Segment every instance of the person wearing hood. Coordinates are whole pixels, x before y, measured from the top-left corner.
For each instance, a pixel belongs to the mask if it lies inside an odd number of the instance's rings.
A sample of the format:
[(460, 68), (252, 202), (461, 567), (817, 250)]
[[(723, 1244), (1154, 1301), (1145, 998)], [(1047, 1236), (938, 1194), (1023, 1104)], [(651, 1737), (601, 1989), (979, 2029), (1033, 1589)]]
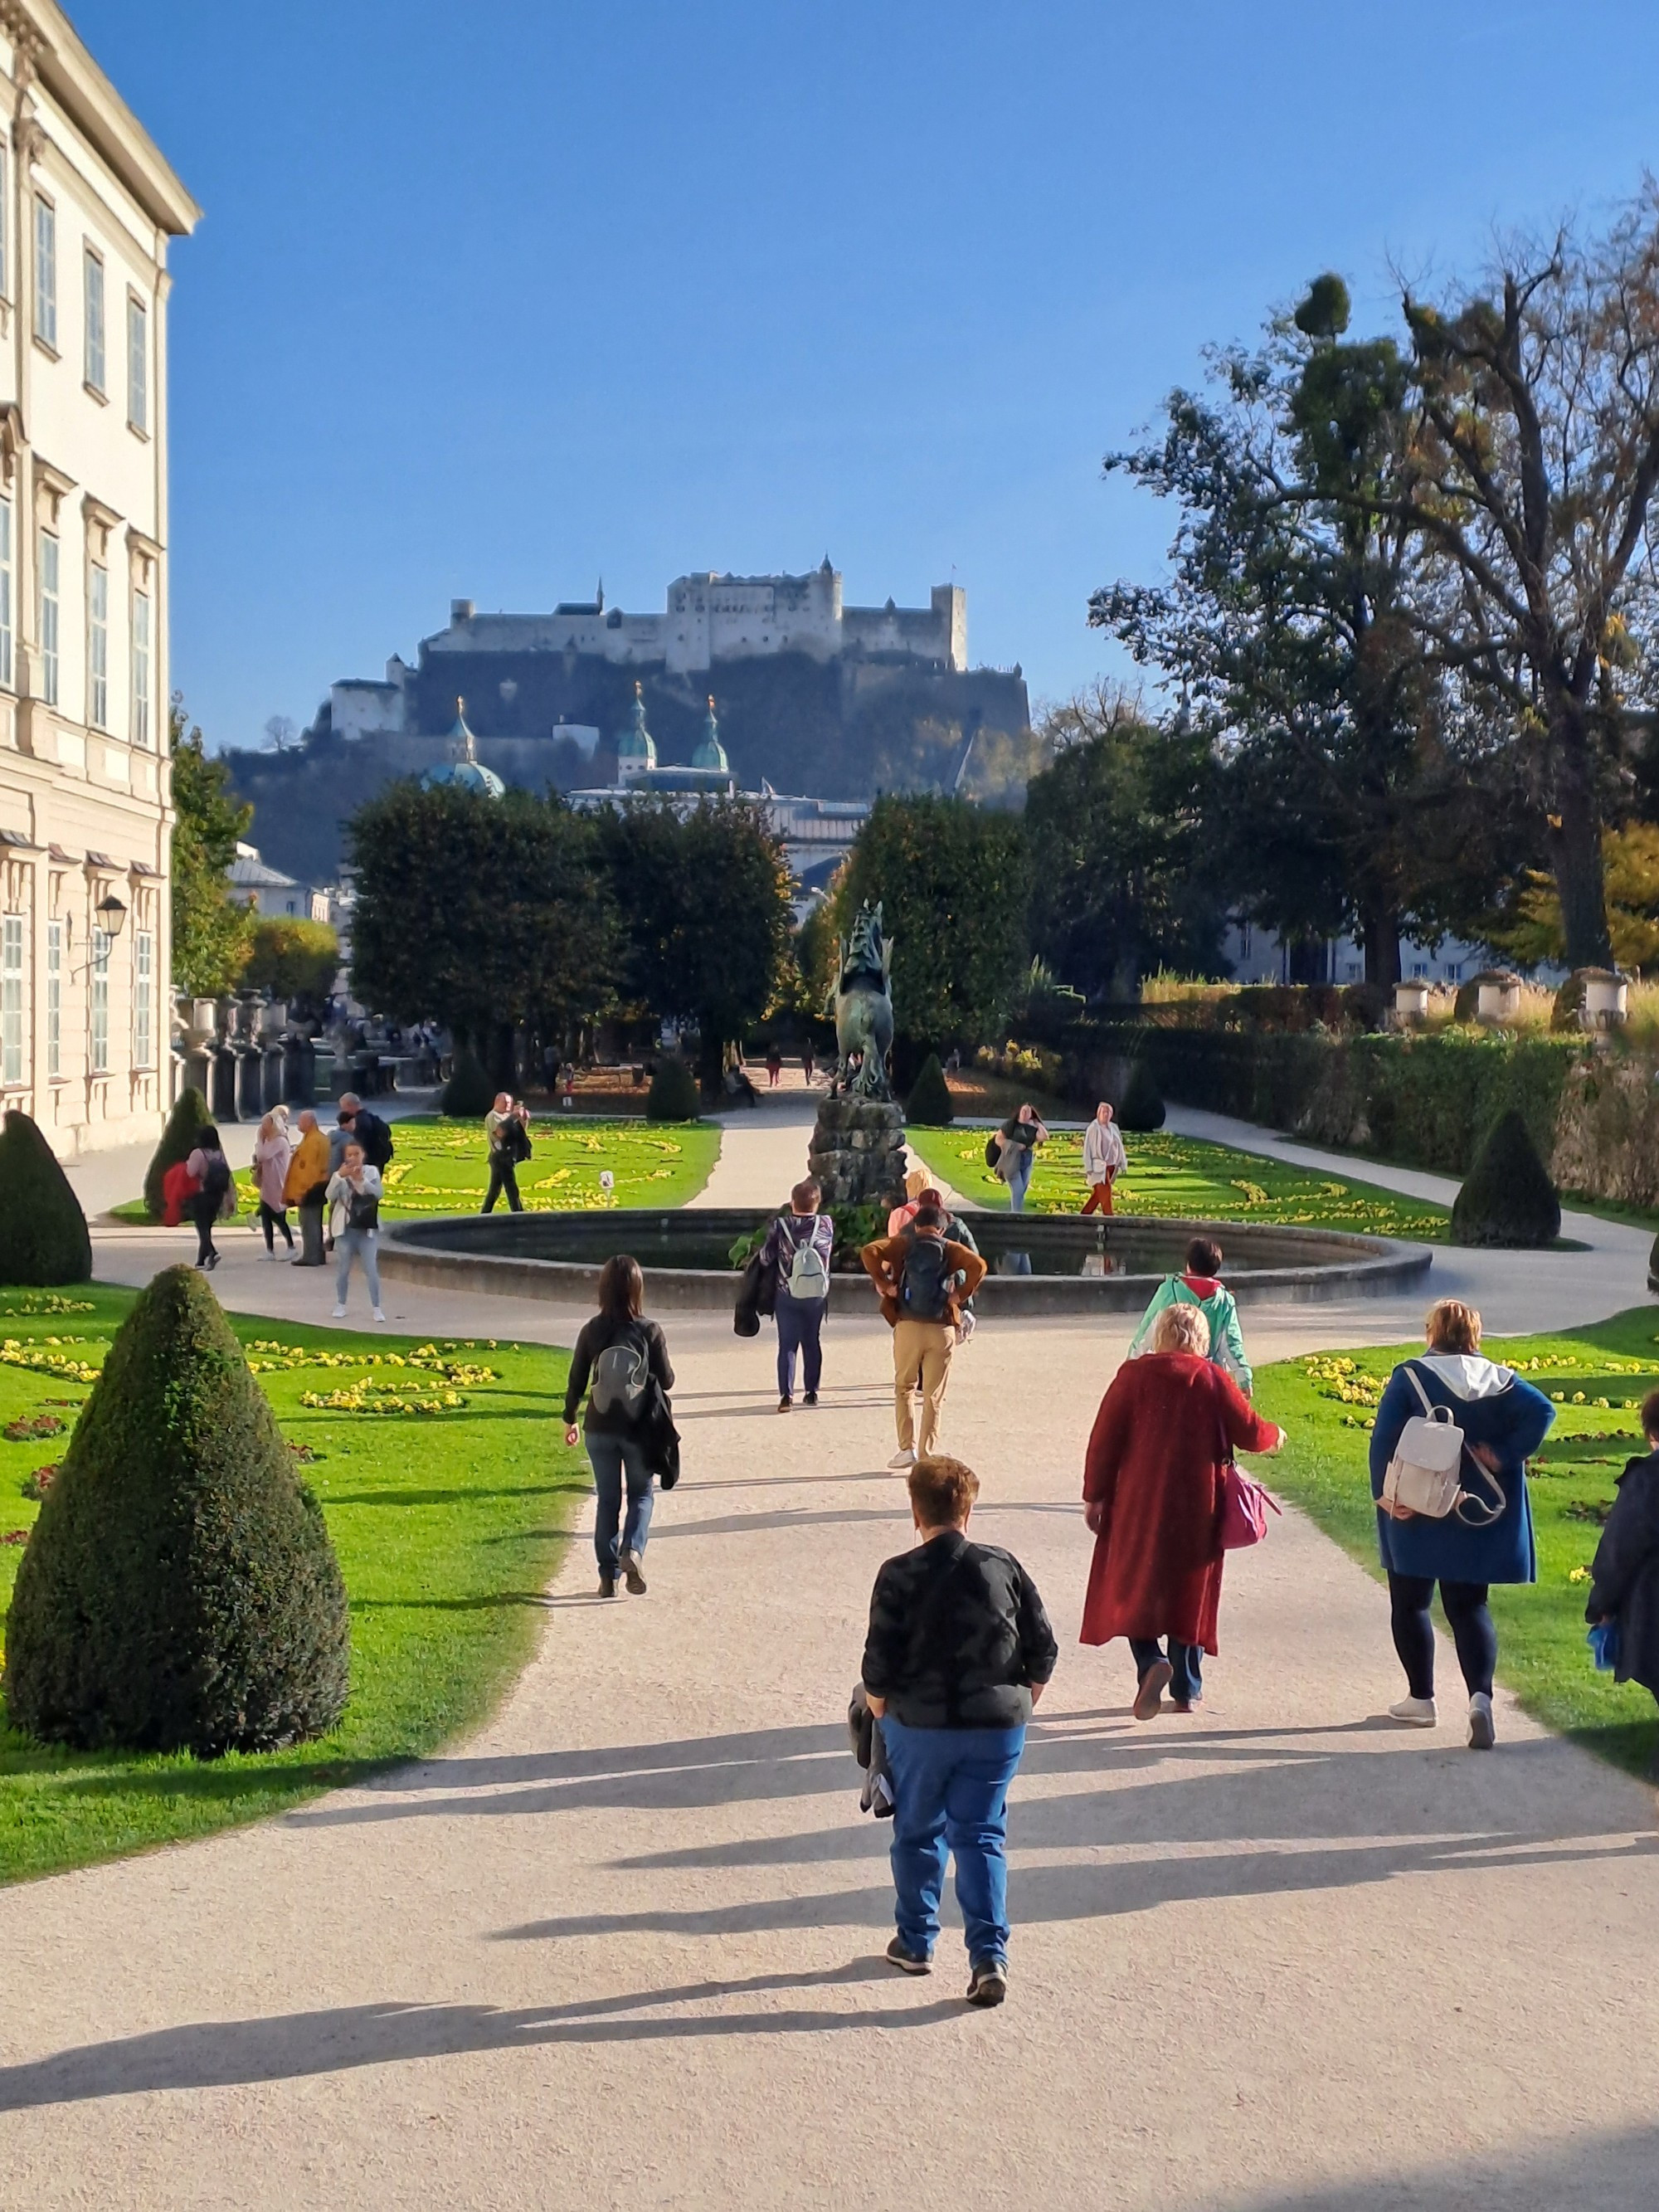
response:
[[(1641, 1422), (1649, 1449), (1645, 1456), (1632, 1458), (1616, 1480), (1616, 1494), (1594, 1559), (1586, 1618), (1593, 1625), (1616, 1624), (1619, 1632), (1617, 1656), (1612, 1670), (1616, 1682), (1637, 1681), (1659, 1699), (1659, 1392), (1647, 1395), (1641, 1407)], [(1659, 1781), (1659, 1754), (1656, 1754), (1652, 1778)]]
[(1147, 1348), (1157, 1316), (1173, 1304), (1199, 1306), (1209, 1325), (1209, 1358), (1228, 1373), (1247, 1396), (1252, 1394), (1253, 1370), (1245, 1356), (1235, 1297), (1218, 1278), (1223, 1261), (1222, 1248), (1211, 1238), (1195, 1237), (1187, 1246), (1185, 1272), (1165, 1278), (1150, 1301), (1128, 1351), (1129, 1358), (1139, 1357)]
[[(1468, 1743), (1472, 1749), (1490, 1749), (1495, 1741), (1492, 1698), (1498, 1644), (1487, 1599), (1492, 1583), (1530, 1584), (1537, 1580), (1536, 1547), (1524, 1465), (1553, 1423), (1553, 1407), (1544, 1394), (1480, 1352), (1481, 1320), (1476, 1310), (1449, 1298), (1434, 1304), (1425, 1319), (1426, 1353), (1396, 1366), (1378, 1407), (1370, 1446), (1370, 1486), (1377, 1504), (1380, 1552), (1389, 1588), (1394, 1642), (1407, 1677), (1408, 1695), (1389, 1710), (1403, 1725), (1435, 1725), (1435, 1640), (1429, 1611), (1437, 1582), (1469, 1699)], [(1441, 1518), (1389, 1508), (1382, 1503), (1384, 1481), (1407, 1421), (1434, 1407), (1445, 1407), (1465, 1436), (1466, 1454), (1480, 1471), (1468, 1486), (1474, 1510), (1466, 1518), (1459, 1509)]]

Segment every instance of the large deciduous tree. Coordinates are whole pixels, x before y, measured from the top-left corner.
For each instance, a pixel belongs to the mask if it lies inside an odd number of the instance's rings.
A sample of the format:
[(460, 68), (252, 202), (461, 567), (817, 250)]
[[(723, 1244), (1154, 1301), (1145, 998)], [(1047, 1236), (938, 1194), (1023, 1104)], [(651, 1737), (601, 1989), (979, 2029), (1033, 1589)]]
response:
[(844, 932), (864, 899), (882, 902), (885, 933), (894, 943), (892, 987), (896, 1033), (909, 1046), (925, 1048), (987, 1037), (998, 1027), (1019, 988), (1027, 963), (1027, 917), (1030, 878), (1024, 829), (1018, 815), (983, 811), (964, 800), (936, 796), (879, 798), (861, 830), (835, 895), (836, 926)]
[(1200, 733), (1158, 729), (1145, 721), (1134, 703), (1098, 685), (1044, 717), (1044, 729), (1055, 748), (1054, 762), (1028, 787), (1025, 817), (1032, 871), (1031, 937), (1036, 951), (1063, 981), (1092, 997), (1133, 998), (1143, 974), (1162, 967), (1186, 973), (1215, 973), (1224, 908), (1224, 885), (1215, 871), (1212, 840), (1206, 835), (1215, 773), (1208, 744)]
[[(1348, 341), (1349, 298), (1340, 278), (1318, 278), (1294, 313), (1274, 321), (1260, 350), (1228, 349), (1212, 356), (1214, 398), (1178, 390), (1169, 399), (1163, 439), (1106, 462), (1181, 507), (1170, 583), (1152, 586), (1121, 581), (1093, 595), (1089, 615), (1180, 688), (1196, 729), (1215, 744), (1222, 791), (1208, 863), (1252, 915), (1291, 939), (1354, 930), (1371, 981), (1395, 981), (1401, 927), (1431, 936), (1480, 907), (1495, 885), (1476, 823), (1492, 820), (1492, 749), (1478, 716), (1455, 713), (1410, 618), (1409, 598), (1421, 559), (1420, 529), (1411, 510), (1421, 417), (1407, 365), (1392, 339)], [(1484, 805), (1474, 805), (1475, 773), (1488, 784)]]
[(598, 835), (623, 928), (622, 995), (659, 1015), (691, 1020), (700, 1031), (702, 1079), (711, 1085), (719, 1076), (723, 1047), (762, 1018), (772, 1002), (787, 966), (791, 928), (790, 873), (781, 845), (758, 805), (736, 799), (705, 799), (687, 814), (660, 800), (641, 798), (600, 817)]
[(175, 986), (196, 996), (216, 997), (236, 988), (252, 940), (253, 916), (234, 896), (226, 873), (236, 856), (236, 845), (252, 823), (253, 809), (229, 796), (228, 769), (222, 760), (207, 756), (200, 727), (189, 725), (180, 694), (171, 700), (169, 719), (173, 803), (176, 811), (171, 845), (172, 962)]
[(1424, 419), (1421, 471), (1401, 508), (1434, 550), (1439, 588), (1422, 594), (1418, 619), (1443, 659), (1502, 704), (1544, 815), (1568, 961), (1576, 966), (1605, 963), (1611, 952), (1601, 841), (1610, 800), (1616, 805), (1624, 747), (1651, 720), (1657, 606), (1649, 520), (1659, 471), (1659, 186), (1650, 181), (1598, 236), (1565, 228), (1548, 242), (1507, 246), (1480, 285), (1453, 287), (1432, 301), (1407, 287), (1402, 299)]
[(617, 952), (614, 916), (592, 822), (557, 801), (514, 790), (495, 799), (451, 786), (427, 788), (408, 781), (392, 785), (358, 811), (347, 829), (358, 885), (351, 939), (354, 988), (362, 1000), (407, 1018), (435, 1018), (495, 1060), (501, 1030), (525, 1024), (558, 1036), (599, 1009), (610, 994)]

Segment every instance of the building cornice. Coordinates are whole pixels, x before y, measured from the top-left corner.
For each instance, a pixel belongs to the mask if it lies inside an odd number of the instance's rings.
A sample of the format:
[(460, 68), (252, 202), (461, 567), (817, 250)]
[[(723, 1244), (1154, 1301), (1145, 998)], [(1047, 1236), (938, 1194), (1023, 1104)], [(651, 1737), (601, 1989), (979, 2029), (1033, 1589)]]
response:
[(40, 82), (158, 228), (171, 235), (188, 235), (200, 219), (203, 211), (91, 56), (58, 0), (0, 0), (0, 26), (12, 40), (23, 70)]

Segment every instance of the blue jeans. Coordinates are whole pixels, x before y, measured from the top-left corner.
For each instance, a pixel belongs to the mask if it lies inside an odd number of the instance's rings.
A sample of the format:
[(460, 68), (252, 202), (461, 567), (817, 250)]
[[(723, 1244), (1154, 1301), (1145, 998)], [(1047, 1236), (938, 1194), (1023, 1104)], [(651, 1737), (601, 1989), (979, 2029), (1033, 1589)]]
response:
[(1176, 1700), (1188, 1703), (1200, 1701), (1202, 1694), (1201, 1671), (1202, 1647), (1183, 1644), (1171, 1636), (1168, 1640), (1167, 1656), (1158, 1640), (1131, 1638), (1128, 1642), (1137, 1667), (1138, 1680), (1143, 1680), (1151, 1666), (1166, 1656), (1173, 1671), (1169, 1693)]
[(367, 1281), (372, 1308), (378, 1309), (381, 1303), (378, 1267), (376, 1231), (346, 1227), (336, 1237), (337, 1263), (337, 1303), (343, 1306), (347, 1302), (349, 1283), (354, 1255), (360, 1258)]
[(797, 1351), (801, 1352), (805, 1391), (817, 1393), (823, 1372), (820, 1334), (826, 1303), (823, 1299), (799, 1300), (782, 1286), (775, 1293), (775, 1313), (778, 1336), (777, 1371), (780, 1398), (793, 1397)]
[(916, 1729), (888, 1717), (881, 1723), (896, 1801), (890, 1860), (896, 1889), (896, 1923), (899, 1936), (912, 1953), (931, 1956), (939, 1932), (939, 1911), (948, 1851), (956, 1856), (956, 1887), (970, 1962), (1006, 1959), (1009, 1939), (1005, 1849), (1006, 1796), (1024, 1750), (1024, 1725), (1002, 1729)]
[(653, 1477), (645, 1462), (641, 1444), (633, 1437), (588, 1432), (585, 1440), (594, 1478), (597, 1501), (594, 1536), (597, 1560), (601, 1575), (615, 1580), (619, 1566), (618, 1523), (621, 1519), (624, 1481), (626, 1486), (627, 1513), (619, 1547), (641, 1557), (645, 1548), (653, 1506)]
[(1024, 1211), (1025, 1197), (1034, 1169), (1034, 1147), (1011, 1143), (1006, 1155), (1005, 1176), (1010, 1190), (1011, 1211), (1019, 1212)]

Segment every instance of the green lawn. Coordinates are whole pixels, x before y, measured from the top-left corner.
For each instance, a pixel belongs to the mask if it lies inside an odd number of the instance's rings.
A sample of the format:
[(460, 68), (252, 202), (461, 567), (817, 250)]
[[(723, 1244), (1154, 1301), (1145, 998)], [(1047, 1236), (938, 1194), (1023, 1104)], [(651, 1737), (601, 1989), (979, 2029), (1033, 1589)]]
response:
[[(1129, 1166), (1115, 1184), (1115, 1208), (1125, 1214), (1319, 1226), (1421, 1240), (1444, 1241), (1449, 1226), (1447, 1210), (1347, 1177), (1336, 1178), (1197, 1139), (1161, 1133), (1126, 1137)], [(1009, 1192), (984, 1164), (988, 1129), (911, 1128), (908, 1139), (932, 1170), (975, 1203), (1006, 1210)], [(1081, 1133), (1058, 1133), (1039, 1149), (1026, 1206), (1034, 1212), (1078, 1212), (1089, 1194), (1083, 1176)]]
[[(1644, 1306), (1586, 1329), (1554, 1336), (1489, 1340), (1482, 1349), (1516, 1367), (1559, 1402), (1557, 1422), (1533, 1467), (1532, 1496), (1540, 1558), (1538, 1585), (1494, 1589), (1492, 1603), (1500, 1637), (1499, 1675), (1535, 1717), (1624, 1767), (1644, 1771), (1659, 1736), (1654, 1698), (1634, 1685), (1620, 1687), (1594, 1669), (1584, 1637), (1588, 1569), (1617, 1474), (1640, 1444), (1636, 1407), (1659, 1379), (1659, 1308)], [(1371, 1410), (1395, 1363), (1421, 1345), (1316, 1356), (1257, 1370), (1255, 1392), (1260, 1407), (1288, 1430), (1285, 1449), (1261, 1468), (1272, 1486), (1307, 1510), (1323, 1529), (1379, 1577), (1376, 1517), (1365, 1464)]]
[[(304, 1468), (323, 1504), (351, 1599), (351, 1697), (340, 1726), (326, 1738), (286, 1752), (216, 1760), (44, 1751), (0, 1720), (0, 1881), (46, 1873), (283, 1810), (324, 1787), (350, 1781), (384, 1764), (423, 1754), (481, 1717), (530, 1656), (540, 1617), (539, 1597), (554, 1569), (573, 1507), (589, 1486), (585, 1460), (563, 1445), (559, 1421), (568, 1354), (546, 1347), (358, 1334), (230, 1315), (289, 1441), (315, 1455)], [(0, 1441), (1, 1632), (26, 1532), (40, 1509), (21, 1492), (32, 1470), (60, 1459), (88, 1382), (135, 1293), (95, 1286), (61, 1293), (0, 1290), (0, 1429), (27, 1419), (62, 1422), (62, 1433)], [(380, 1411), (387, 1401), (437, 1411)]]
[[(534, 1155), (517, 1170), (520, 1192), (527, 1211), (682, 1206), (704, 1188), (719, 1155), (721, 1131), (712, 1123), (650, 1124), (593, 1117), (550, 1117), (531, 1123)], [(382, 1212), (388, 1218), (478, 1211), (486, 1194), (489, 1170), (482, 1121), (414, 1115), (392, 1124), (395, 1157), (385, 1173)], [(247, 1170), (237, 1175), (240, 1214), (252, 1218), (258, 1199)], [(117, 1218), (146, 1221), (141, 1200), (115, 1208)], [(608, 1170), (615, 1182), (608, 1194), (599, 1179)]]

